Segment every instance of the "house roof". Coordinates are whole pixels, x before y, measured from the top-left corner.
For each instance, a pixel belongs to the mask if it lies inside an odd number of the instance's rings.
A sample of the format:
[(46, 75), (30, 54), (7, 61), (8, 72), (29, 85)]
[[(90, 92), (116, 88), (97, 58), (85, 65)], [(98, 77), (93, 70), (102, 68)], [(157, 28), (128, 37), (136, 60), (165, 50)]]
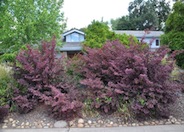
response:
[(76, 32), (80, 34), (85, 35), (85, 33), (77, 29), (72, 29), (70, 30), (69, 30), (63, 33), (62, 36), (64, 37), (74, 32)]
[(67, 42), (65, 43), (64, 43), (62, 47), (61, 46), (60, 51), (78, 51), (82, 50), (82, 44), (79, 42)]
[(132, 35), (133, 36), (142, 38), (145, 34), (146, 33), (146, 37), (159, 37), (163, 34), (165, 33), (162, 31), (149, 31), (147, 34), (145, 31), (130, 30), (114, 30), (115, 33), (120, 34), (125, 34)]

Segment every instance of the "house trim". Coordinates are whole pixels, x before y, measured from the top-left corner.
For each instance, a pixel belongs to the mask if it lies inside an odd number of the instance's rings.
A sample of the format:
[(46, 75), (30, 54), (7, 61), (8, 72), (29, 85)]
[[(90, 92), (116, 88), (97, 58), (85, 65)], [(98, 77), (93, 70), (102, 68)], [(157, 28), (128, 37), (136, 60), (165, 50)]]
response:
[(85, 33), (81, 31), (76, 29), (73, 29), (68, 31), (64, 33), (63, 32), (63, 37), (64, 37), (72, 33), (76, 32), (80, 34), (85, 35)]

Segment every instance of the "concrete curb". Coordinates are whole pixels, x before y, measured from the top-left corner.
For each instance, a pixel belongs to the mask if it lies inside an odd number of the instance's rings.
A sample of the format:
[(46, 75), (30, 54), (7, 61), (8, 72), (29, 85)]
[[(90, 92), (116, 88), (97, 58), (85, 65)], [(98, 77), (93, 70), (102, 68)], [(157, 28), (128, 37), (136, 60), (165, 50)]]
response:
[(117, 127), (101, 128), (59, 128), (43, 129), (0, 129), (0, 132), (184, 132), (184, 125), (161, 125), (159, 126), (146, 126), (130, 127)]

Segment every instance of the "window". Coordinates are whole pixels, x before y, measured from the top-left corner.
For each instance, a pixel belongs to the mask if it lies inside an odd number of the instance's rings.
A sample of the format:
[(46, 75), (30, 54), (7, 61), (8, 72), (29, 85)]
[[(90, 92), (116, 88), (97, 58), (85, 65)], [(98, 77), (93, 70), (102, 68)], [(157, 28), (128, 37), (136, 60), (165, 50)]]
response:
[(72, 33), (70, 36), (71, 43), (72, 42), (79, 42), (79, 34), (77, 33)]
[(159, 46), (159, 40), (156, 40), (156, 46)]
[(84, 36), (80, 34), (74, 32), (74, 33), (71, 34), (66, 36), (66, 42), (80, 42), (84, 41)]

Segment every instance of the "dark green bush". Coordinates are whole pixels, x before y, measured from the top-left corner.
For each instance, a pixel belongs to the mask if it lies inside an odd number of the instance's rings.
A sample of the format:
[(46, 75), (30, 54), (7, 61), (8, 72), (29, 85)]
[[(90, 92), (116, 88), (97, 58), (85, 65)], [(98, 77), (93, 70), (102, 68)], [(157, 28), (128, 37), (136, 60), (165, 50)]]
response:
[(182, 53), (176, 56), (176, 58), (177, 61), (176, 62), (177, 65), (183, 69), (184, 69), (184, 53)]
[[(161, 36), (161, 43), (169, 46), (170, 49), (174, 51), (175, 50), (180, 50), (184, 49), (184, 33), (182, 32), (177, 32), (173, 31), (171, 32), (170, 32)], [(177, 54), (176, 59), (177, 61), (176, 62), (178, 66), (184, 69), (184, 53), (182, 53), (178, 55)]]
[[(183, 50), (184, 48), (184, 15), (184, 3), (181, 1), (176, 1), (173, 7), (173, 11), (169, 16), (166, 22), (165, 29), (165, 34), (161, 36), (161, 44), (166, 45), (168, 45), (171, 50)], [(184, 69), (184, 53), (176, 56), (177, 64), (179, 66)]]

